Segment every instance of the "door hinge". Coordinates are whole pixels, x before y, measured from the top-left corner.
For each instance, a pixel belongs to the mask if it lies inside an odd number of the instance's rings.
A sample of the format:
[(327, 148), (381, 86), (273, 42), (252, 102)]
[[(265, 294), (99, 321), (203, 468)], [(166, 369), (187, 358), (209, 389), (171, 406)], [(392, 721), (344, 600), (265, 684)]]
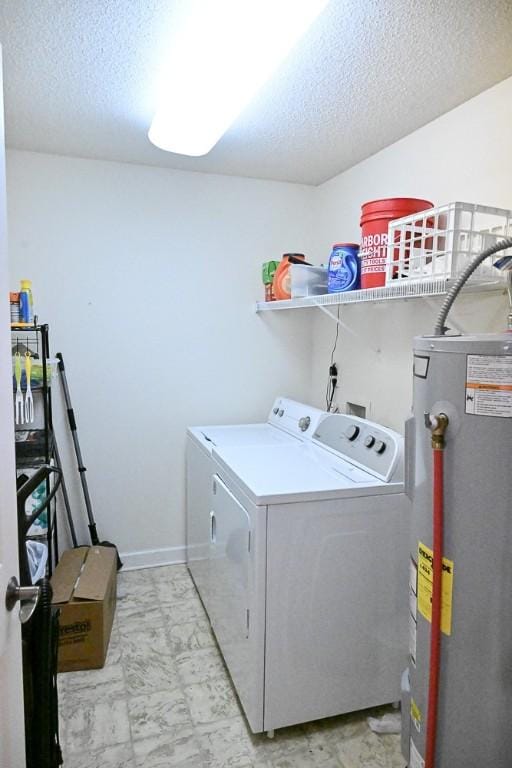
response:
[(250, 624), (250, 610), (248, 609), (246, 609), (246, 638), (249, 638)]

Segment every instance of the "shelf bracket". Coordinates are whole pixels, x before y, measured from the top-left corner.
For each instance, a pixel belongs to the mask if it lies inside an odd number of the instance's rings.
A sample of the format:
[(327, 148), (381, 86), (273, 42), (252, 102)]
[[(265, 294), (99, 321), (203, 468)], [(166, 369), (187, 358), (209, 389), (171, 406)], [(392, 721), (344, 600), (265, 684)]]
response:
[(317, 307), (331, 319), (335, 321), (338, 325), (356, 338), (368, 349), (376, 355), (379, 355), (381, 351), (379, 348), (376, 348), (367, 343), (363, 336), (354, 331), (351, 327), (346, 324), (335, 314), (328, 309), (323, 304), (313, 301), (312, 304)]

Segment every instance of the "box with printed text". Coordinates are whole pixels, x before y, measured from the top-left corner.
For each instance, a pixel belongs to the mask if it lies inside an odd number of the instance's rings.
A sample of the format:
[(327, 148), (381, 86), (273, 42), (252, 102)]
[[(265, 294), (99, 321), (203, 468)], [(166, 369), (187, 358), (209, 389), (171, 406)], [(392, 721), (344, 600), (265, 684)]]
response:
[(114, 548), (95, 546), (93, 547), (82, 547), (64, 552), (56, 568), (52, 578), (53, 597), (52, 604), (60, 609), (59, 629), (58, 672), (99, 668), (103, 666), (106, 658), (116, 603), (116, 553)]

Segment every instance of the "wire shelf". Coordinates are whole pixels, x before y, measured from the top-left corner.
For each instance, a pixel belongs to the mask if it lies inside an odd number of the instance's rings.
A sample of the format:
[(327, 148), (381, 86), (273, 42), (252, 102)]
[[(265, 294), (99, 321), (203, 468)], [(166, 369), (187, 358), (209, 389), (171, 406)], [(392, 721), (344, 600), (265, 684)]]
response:
[[(268, 302), (262, 301), (256, 303), (256, 312), (294, 309), (299, 308), (342, 305), (393, 300), (403, 300), (434, 296), (441, 296), (447, 293), (455, 281), (442, 277), (427, 280), (396, 282), (389, 286), (339, 293), (325, 294), (294, 299)], [(493, 281), (469, 284), (463, 292), (480, 292), (500, 290), (506, 290), (506, 283)]]

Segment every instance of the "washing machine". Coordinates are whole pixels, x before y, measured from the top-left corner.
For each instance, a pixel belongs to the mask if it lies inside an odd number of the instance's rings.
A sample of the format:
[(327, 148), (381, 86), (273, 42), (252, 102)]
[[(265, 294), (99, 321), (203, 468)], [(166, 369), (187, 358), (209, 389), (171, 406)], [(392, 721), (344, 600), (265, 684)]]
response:
[(211, 513), (211, 495), (213, 467), (212, 450), (217, 447), (253, 445), (264, 446), (298, 444), (311, 438), (324, 412), (316, 408), (279, 396), (273, 403), (266, 423), (191, 427), (187, 430), (186, 449), (186, 555), (187, 565), (208, 614), (211, 600), (210, 579), (210, 557), (214, 548), (212, 544), (212, 527), (215, 523)]
[(209, 618), (252, 732), (259, 732), (397, 701), (400, 697), (400, 677), (408, 657), (406, 593), (408, 589), (407, 561), (410, 509), (403, 485), (403, 437), (387, 428), (354, 416), (323, 414), (309, 441), (267, 445), (219, 446), (213, 448), (210, 509)]

